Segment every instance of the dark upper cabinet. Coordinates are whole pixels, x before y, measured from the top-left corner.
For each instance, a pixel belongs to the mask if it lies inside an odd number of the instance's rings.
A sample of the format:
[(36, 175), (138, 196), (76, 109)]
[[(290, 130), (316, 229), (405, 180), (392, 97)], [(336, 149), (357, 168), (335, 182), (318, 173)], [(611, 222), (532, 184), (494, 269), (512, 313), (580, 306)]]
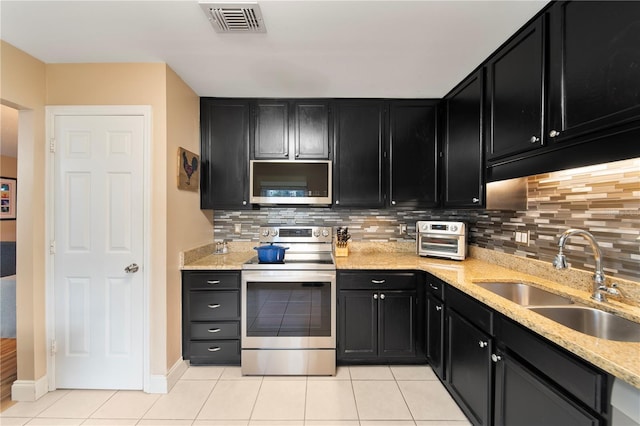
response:
[(553, 142), (563, 142), (586, 133), (601, 130), (631, 121), (640, 119), (640, 1), (569, 1), (555, 3), (550, 10), (550, 55), (549, 118), (546, 133)]
[(438, 153), (436, 115), (437, 111), (437, 101), (392, 101), (390, 105), (389, 122), (389, 189), (388, 193), (389, 205), (393, 207), (435, 207), (438, 202)]
[(325, 101), (305, 100), (296, 101), (282, 100), (261, 100), (254, 101), (254, 111), (255, 129), (252, 144), (252, 158), (261, 160), (266, 159), (304, 159), (309, 160), (330, 158), (329, 104)]
[(544, 15), (523, 29), (520, 33), (486, 62), (487, 76), (487, 95), (486, 99), (487, 123), (487, 160), (493, 160), (539, 148), (543, 142), (542, 131), (544, 74)]
[(383, 101), (355, 100), (341, 100), (335, 102), (333, 110), (334, 142), (334, 205), (340, 207), (383, 207), (385, 203), (384, 145), (385, 123), (385, 105)]
[(248, 101), (239, 100), (201, 98), (201, 209), (228, 208), (245, 208), (249, 206), (248, 173), (248, 159), (250, 119), (250, 105)]
[(484, 203), (484, 191), (483, 136), (482, 132), (484, 79), (484, 73), (482, 69), (465, 80), (446, 97), (443, 104), (444, 108), (444, 137), (443, 150), (444, 158), (443, 162), (444, 190), (443, 203), (444, 207), (482, 207)]

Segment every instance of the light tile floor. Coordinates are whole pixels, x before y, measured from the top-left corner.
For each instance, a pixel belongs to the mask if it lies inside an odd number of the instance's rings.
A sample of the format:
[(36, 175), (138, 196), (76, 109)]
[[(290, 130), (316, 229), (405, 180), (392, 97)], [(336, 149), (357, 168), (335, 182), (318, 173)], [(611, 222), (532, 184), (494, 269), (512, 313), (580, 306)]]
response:
[(242, 377), (239, 367), (190, 367), (167, 395), (148, 394), (138, 391), (60, 390), (51, 392), (34, 402), (18, 402), (0, 414), (0, 425), (84, 425), (127, 426), (132, 425), (155, 426), (222, 426), (401, 426), (470, 425), (464, 415), (428, 366), (340, 366), (335, 377), (292, 377), (286, 376)]

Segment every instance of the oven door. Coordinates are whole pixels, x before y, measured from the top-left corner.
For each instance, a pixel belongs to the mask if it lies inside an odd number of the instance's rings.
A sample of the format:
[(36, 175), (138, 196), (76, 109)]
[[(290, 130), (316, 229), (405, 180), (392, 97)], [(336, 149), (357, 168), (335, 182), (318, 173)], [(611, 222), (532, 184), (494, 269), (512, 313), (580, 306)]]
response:
[(452, 235), (432, 233), (420, 233), (418, 236), (418, 254), (422, 256), (432, 256), (449, 258), (459, 260), (463, 260), (466, 255), (466, 243), (464, 235)]
[(310, 271), (254, 270), (242, 272), (242, 349), (336, 349), (336, 284), (335, 271)]

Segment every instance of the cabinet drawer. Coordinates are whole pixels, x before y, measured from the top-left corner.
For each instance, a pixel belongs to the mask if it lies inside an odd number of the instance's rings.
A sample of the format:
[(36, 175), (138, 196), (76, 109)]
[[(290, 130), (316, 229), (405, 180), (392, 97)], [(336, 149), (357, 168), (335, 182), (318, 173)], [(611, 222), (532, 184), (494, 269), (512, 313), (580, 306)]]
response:
[(189, 293), (190, 303), (190, 312), (192, 321), (201, 321), (221, 319), (234, 319), (240, 317), (240, 302), (239, 291), (193, 291)]
[(456, 310), (459, 314), (467, 319), (477, 327), (488, 334), (493, 334), (492, 329), (492, 310), (474, 299), (455, 289), (449, 286), (446, 291), (446, 302), (448, 307)]
[(240, 340), (213, 340), (209, 341), (191, 341), (191, 355), (190, 364), (219, 364), (223, 363), (234, 364), (239, 364), (240, 360)]
[(208, 322), (204, 323), (191, 323), (190, 328), (190, 335), (192, 340), (209, 340), (213, 338), (218, 339), (238, 339), (240, 336), (240, 331), (239, 322)]
[(601, 413), (607, 403), (604, 397), (607, 380), (607, 374), (566, 353), (551, 343), (505, 318), (501, 318), (497, 321), (496, 328), (497, 336), (510, 351), (514, 352), (532, 366), (553, 381), (571, 393), (590, 407)]
[(415, 273), (408, 272), (406, 273), (400, 273), (378, 272), (373, 271), (369, 272), (355, 273), (348, 272), (338, 274), (338, 284), (340, 289), (371, 289), (375, 290), (398, 289), (415, 289), (417, 284), (417, 277)]
[(440, 300), (444, 300), (444, 293), (445, 283), (439, 279), (427, 273), (426, 278), (426, 288), (428, 292)]
[(188, 290), (197, 290), (240, 289), (240, 274), (236, 272), (223, 273), (219, 272), (199, 271), (185, 271), (183, 277), (185, 285), (188, 286)]

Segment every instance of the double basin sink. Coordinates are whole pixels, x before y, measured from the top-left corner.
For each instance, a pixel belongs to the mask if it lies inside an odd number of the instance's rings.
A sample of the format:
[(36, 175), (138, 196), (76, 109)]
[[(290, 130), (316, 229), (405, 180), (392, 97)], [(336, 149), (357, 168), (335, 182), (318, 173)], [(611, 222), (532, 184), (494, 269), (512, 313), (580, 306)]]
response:
[(577, 303), (567, 298), (524, 283), (514, 282), (476, 282), (477, 285), (497, 295), (516, 303), (567, 327), (582, 333), (607, 340), (630, 342), (640, 342), (640, 324), (601, 310)]

